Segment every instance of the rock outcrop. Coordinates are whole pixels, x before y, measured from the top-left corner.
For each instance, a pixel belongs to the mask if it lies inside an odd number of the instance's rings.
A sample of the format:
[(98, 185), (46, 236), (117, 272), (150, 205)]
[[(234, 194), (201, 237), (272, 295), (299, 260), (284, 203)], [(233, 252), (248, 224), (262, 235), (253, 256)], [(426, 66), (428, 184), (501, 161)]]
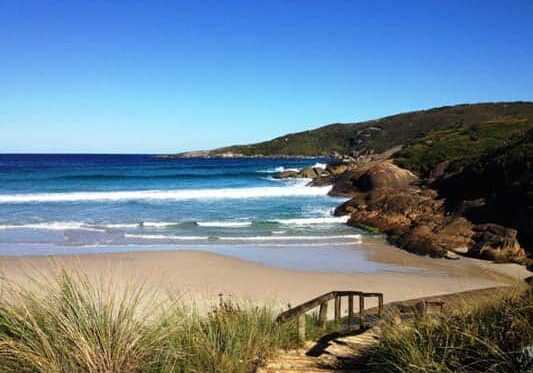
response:
[(400, 190), (404, 190), (417, 179), (415, 175), (409, 171), (399, 168), (390, 161), (379, 161), (377, 162), (369, 162), (368, 164), (348, 170), (341, 174), (336, 179), (334, 185), (330, 194), (334, 196), (345, 196), (354, 195), (361, 192), (370, 192), (368, 191), (384, 188), (391, 188)]
[[(450, 214), (446, 211), (445, 201), (439, 197), (435, 190), (422, 186), (414, 174), (393, 164), (391, 160), (377, 160), (353, 168), (349, 167), (344, 173), (325, 177), (334, 182), (330, 195), (350, 197), (351, 199), (336, 209), (335, 215), (351, 215), (347, 224), (358, 227), (373, 227), (386, 234), (391, 243), (411, 252), (434, 257), (451, 257), (450, 252), (503, 262), (514, 262), (523, 263), (526, 259), (525, 253), (516, 240), (516, 231), (496, 224), (486, 224), (476, 225), (460, 215)], [(314, 184), (321, 183), (319, 178)]]
[(473, 256), (491, 260), (498, 262), (524, 262), (526, 259), (525, 253), (516, 240), (517, 232), (515, 229), (506, 228), (496, 224), (481, 224), (473, 227), (474, 234), (473, 239), (474, 243), (469, 250), (469, 254)]
[(279, 172), (272, 177), (276, 179), (297, 178), (305, 178), (314, 179), (319, 177), (324, 174), (324, 169), (317, 167), (308, 167), (298, 171), (294, 170), (290, 170)]
[(475, 224), (466, 212), (485, 202), (481, 200), (466, 200), (457, 208), (450, 210), (450, 202), (431, 186), (445, 175), (450, 163), (441, 161), (431, 172), (428, 179), (420, 180), (414, 173), (395, 164), (391, 156), (402, 149), (398, 146), (378, 155), (372, 152), (340, 157), (328, 164), (326, 168), (306, 168), (299, 171), (285, 171), (273, 176), (277, 178), (312, 178), (311, 186), (333, 185), (329, 195), (351, 198), (335, 210), (335, 216), (349, 215), (348, 225), (386, 234), (391, 243), (403, 249), (417, 254), (457, 259), (457, 254), (501, 262), (528, 263), (527, 255), (517, 240), (517, 231), (497, 224)]

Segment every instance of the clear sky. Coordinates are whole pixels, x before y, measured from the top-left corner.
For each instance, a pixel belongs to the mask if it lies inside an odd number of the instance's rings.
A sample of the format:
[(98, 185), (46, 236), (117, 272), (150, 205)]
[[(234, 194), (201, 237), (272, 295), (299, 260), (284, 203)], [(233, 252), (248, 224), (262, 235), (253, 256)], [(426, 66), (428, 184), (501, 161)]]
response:
[(449, 1), (355, 1), (288, 1), (92, 1), (0, 0), (0, 152), (71, 152), (156, 153), (208, 148), (232, 144), (253, 142), (334, 122), (350, 122), (380, 117), (405, 111), (466, 102), (533, 100), (533, 1)]

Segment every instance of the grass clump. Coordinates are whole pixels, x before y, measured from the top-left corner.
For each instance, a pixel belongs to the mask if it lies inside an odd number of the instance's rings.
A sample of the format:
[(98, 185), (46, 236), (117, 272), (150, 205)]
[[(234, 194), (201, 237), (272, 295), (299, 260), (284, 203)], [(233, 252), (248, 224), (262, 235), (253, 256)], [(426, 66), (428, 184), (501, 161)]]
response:
[(108, 281), (95, 282), (82, 275), (62, 271), (58, 276), (45, 284), (40, 284), (37, 291), (4, 282), (0, 296), (0, 372), (84, 373), (191, 372), (248, 372), (279, 348), (296, 346), (297, 342), (295, 325), (290, 323), (282, 325), (275, 322), (273, 312), (267, 307), (242, 306), (229, 302), (222, 302), (204, 316), (194, 309), (188, 309), (174, 295), (168, 298), (146, 292), (142, 286), (131, 286), (119, 289)]
[(270, 309), (264, 307), (242, 306), (233, 302), (221, 300), (220, 304), (206, 316), (202, 316), (195, 312), (186, 316), (182, 307), (173, 307), (164, 324), (181, 323), (182, 327), (179, 333), (174, 333), (165, 340), (165, 351), (181, 351), (181, 356), (173, 362), (172, 369), (162, 369), (159, 371), (184, 372), (250, 372), (254, 367), (262, 365), (267, 357), (280, 348), (288, 348), (298, 345), (296, 325), (292, 323), (283, 325), (274, 321), (274, 315)]
[(417, 319), (411, 323), (401, 322), (385, 327), (378, 345), (369, 351), (369, 366), (373, 372), (437, 372), (441, 373), (502, 372), (533, 372), (533, 328), (531, 324), (533, 317), (533, 296), (531, 290), (526, 292), (516, 289), (510, 292), (502, 293), (480, 300), (465, 300), (454, 306), (448, 314), (438, 317), (425, 317)]

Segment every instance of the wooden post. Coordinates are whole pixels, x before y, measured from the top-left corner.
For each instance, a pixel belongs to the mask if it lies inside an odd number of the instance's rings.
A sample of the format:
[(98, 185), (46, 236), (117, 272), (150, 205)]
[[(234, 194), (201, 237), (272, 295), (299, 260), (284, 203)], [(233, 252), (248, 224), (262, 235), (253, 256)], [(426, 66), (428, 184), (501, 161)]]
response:
[(319, 322), (322, 328), (325, 328), (326, 326), (327, 320), (327, 316), (328, 302), (324, 302), (320, 304), (319, 317)]
[(350, 295), (348, 298), (348, 326), (351, 326), (353, 322), (354, 318), (354, 305), (353, 303), (354, 299), (353, 295)]
[(298, 316), (298, 339), (302, 342), (306, 341), (305, 340), (306, 328), (306, 315), (307, 314), (303, 313)]
[(382, 294), (378, 296), (378, 316), (380, 319), (383, 315), (383, 296)]
[(363, 330), (364, 330), (364, 326), (365, 312), (364, 314), (365, 302), (364, 295), (359, 295), (359, 304), (360, 322), (360, 329)]
[(335, 322), (337, 325), (340, 324), (341, 314), (341, 298), (340, 296), (336, 296), (335, 299), (335, 306), (334, 310), (335, 318)]
[(415, 315), (417, 317), (423, 317), (426, 313), (427, 309), (426, 304), (424, 301), (420, 301), (413, 306)]

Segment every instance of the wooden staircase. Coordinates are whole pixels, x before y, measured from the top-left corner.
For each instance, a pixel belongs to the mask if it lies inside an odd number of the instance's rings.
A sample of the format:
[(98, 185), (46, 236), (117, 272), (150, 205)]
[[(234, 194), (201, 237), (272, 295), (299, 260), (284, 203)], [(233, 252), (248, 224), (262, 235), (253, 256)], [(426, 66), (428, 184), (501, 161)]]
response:
[[(325, 327), (328, 315), (328, 302), (334, 299), (334, 321), (343, 332), (325, 335), (317, 341), (304, 343), (303, 347), (296, 350), (282, 351), (263, 367), (258, 368), (257, 373), (316, 373), (339, 372), (347, 373), (358, 372), (365, 372), (364, 351), (378, 343), (382, 320), (390, 320), (398, 317), (403, 318), (435, 311), (442, 312), (444, 305), (443, 300), (432, 298), (423, 298), (406, 302), (391, 303), (384, 307), (382, 293), (366, 293), (358, 291), (332, 291), (281, 313), (277, 318), (277, 322), (284, 322), (298, 318), (298, 330), (300, 341), (305, 341), (305, 326), (306, 314), (319, 306), (319, 322)], [(365, 298), (377, 298), (377, 307), (365, 309)], [(347, 315), (343, 318), (341, 314), (342, 297), (347, 297)], [(354, 305), (354, 297), (359, 297), (357, 314)]]
[[(306, 314), (311, 311), (319, 307), (319, 321), (323, 328), (326, 326), (328, 315), (328, 305), (331, 300), (334, 300), (334, 319), (336, 324), (340, 325), (342, 320), (342, 299), (347, 297), (347, 303), (348, 313), (346, 317), (346, 324), (347, 328), (352, 328), (357, 318), (359, 327), (361, 331), (367, 327), (366, 318), (365, 299), (370, 298), (377, 298), (378, 307), (371, 310), (377, 311), (377, 319), (383, 316), (383, 293), (368, 293), (360, 291), (331, 291), (288, 310), (281, 313), (277, 318), (277, 322), (285, 322), (297, 318), (298, 322), (298, 336), (301, 342), (305, 342), (306, 324)], [(356, 319), (354, 309), (354, 298), (359, 297), (358, 308), (358, 315)]]
[[(339, 336), (332, 339), (325, 343), (320, 342), (310, 343), (301, 349), (282, 352), (265, 366), (258, 369), (257, 373), (322, 373), (341, 372), (345, 373), (360, 372), (364, 372), (364, 361), (358, 360), (358, 357), (363, 356), (363, 351), (377, 343), (378, 339), (375, 328), (372, 328), (362, 333), (355, 335)], [(320, 347), (321, 353), (316, 356), (309, 355), (309, 351), (315, 350), (318, 344)]]

